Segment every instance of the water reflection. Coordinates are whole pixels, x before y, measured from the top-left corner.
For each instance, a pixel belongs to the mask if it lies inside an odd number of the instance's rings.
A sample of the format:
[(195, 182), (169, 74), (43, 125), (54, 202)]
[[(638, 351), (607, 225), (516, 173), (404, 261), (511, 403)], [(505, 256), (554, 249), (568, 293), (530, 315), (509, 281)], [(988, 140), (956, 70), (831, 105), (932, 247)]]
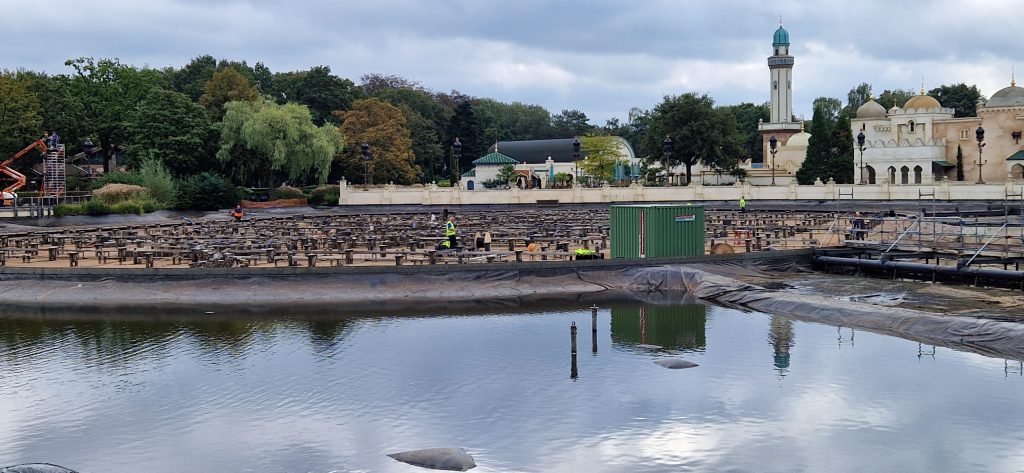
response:
[[(863, 331), (853, 347), (853, 332), (833, 327), (717, 307), (620, 305), (600, 309), (595, 320), (587, 302), (569, 310), (428, 316), (342, 317), (320, 314), (279, 320), (222, 316), (213, 319), (75, 320), (0, 319), (0, 465), (46, 460), (84, 471), (190, 472), (199, 463), (204, 471), (414, 471), (384, 456), (388, 453), (426, 447), (463, 446), (476, 457), (479, 471), (585, 471), (604, 472), (719, 471), (890, 471), (895, 464), (912, 471), (1012, 471), (1024, 462), (1024, 427), (1005, 413), (1020, 411), (1024, 364), (939, 348), (923, 362), (913, 355), (916, 343)], [(651, 362), (667, 355), (664, 350), (634, 349), (643, 345), (684, 352), (699, 368), (669, 371)], [(585, 351), (607, 346), (596, 356), (578, 356), (567, 331), (575, 321)], [(570, 381), (564, 370), (566, 350), (570, 355)], [(773, 362), (767, 364), (766, 332)]]
[(685, 351), (704, 351), (706, 343), (707, 306), (700, 304), (686, 304), (672, 306), (650, 305), (618, 307), (611, 307), (611, 336), (614, 343), (626, 345), (656, 346), (667, 349), (675, 349)]
[(790, 365), (790, 350), (794, 344), (794, 334), (793, 321), (787, 318), (773, 315), (770, 318), (768, 339), (773, 348), (773, 364), (780, 376), (784, 376)]

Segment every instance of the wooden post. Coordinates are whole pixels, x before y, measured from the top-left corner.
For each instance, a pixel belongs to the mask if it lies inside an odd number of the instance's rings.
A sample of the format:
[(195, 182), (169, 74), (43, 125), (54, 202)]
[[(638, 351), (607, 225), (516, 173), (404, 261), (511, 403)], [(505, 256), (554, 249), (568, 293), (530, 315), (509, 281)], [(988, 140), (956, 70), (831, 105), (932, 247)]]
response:
[(598, 349), (597, 346), (597, 335), (598, 333), (597, 328), (597, 324), (598, 308), (595, 303), (591, 308), (592, 314), (592, 354), (597, 354)]

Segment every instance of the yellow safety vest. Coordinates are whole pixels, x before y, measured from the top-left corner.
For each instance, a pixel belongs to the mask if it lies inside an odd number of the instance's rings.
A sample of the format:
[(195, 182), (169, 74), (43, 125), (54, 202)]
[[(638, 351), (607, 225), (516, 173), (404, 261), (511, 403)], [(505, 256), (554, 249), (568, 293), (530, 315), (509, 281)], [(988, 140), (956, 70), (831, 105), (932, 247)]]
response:
[(745, 208), (746, 204), (746, 200), (741, 198), (739, 202), (739, 207), (741, 208)]
[(445, 227), (445, 235), (447, 236), (451, 236), (456, 235), (456, 227), (454, 223), (452, 222), (446, 222)]

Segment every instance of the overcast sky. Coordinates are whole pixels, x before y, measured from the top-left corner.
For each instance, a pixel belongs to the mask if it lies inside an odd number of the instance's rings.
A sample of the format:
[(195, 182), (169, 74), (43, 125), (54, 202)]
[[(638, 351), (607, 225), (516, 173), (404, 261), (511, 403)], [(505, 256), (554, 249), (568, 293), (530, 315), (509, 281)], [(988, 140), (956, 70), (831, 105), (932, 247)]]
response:
[(179, 68), (199, 55), (264, 63), (276, 73), (328, 65), (335, 74), (356, 81), (365, 73), (397, 74), (437, 91), (457, 90), (473, 96), (543, 105), (554, 114), (565, 108), (579, 108), (598, 126), (610, 117), (626, 118), (630, 107), (653, 108), (665, 94), (709, 93), (719, 104), (768, 101), (769, 73), (766, 62), (780, 17), (790, 34), (794, 67), (794, 113), (810, 119), (812, 99), (825, 95), (846, 100), (847, 91), (863, 81), (872, 84), (876, 95), (887, 89), (920, 89), (961, 82), (977, 85), (986, 97), (1009, 84), (1012, 66), (1024, 74), (1024, 50), (1021, 46), (1023, 1), (934, 1), (828, 0), (820, 1), (544, 0), (287, 0), (0, 0), (0, 68), (68, 73), (64, 60), (81, 56), (116, 57), (128, 65)]

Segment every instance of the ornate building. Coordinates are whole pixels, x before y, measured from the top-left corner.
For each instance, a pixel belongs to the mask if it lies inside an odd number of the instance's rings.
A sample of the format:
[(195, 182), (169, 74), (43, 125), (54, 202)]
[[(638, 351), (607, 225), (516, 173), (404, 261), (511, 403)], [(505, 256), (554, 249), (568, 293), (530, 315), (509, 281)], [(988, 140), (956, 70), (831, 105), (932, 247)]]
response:
[[(923, 86), (919, 95), (911, 98), (901, 107), (895, 106), (887, 111), (872, 98), (857, 109), (856, 118), (851, 120), (852, 136), (863, 134), (866, 148), (862, 155), (855, 156), (855, 182), (878, 183), (883, 179), (894, 184), (910, 184), (957, 179), (957, 157), (960, 153), (965, 182), (1001, 182), (1024, 179), (1024, 144), (1021, 144), (1021, 131), (1024, 127), (1024, 89), (1011, 82), (1010, 86), (997, 91), (988, 101), (979, 102), (976, 117), (953, 118), (954, 109), (943, 107), (935, 98), (925, 94)], [(979, 127), (983, 132), (983, 146), (978, 146)]]

